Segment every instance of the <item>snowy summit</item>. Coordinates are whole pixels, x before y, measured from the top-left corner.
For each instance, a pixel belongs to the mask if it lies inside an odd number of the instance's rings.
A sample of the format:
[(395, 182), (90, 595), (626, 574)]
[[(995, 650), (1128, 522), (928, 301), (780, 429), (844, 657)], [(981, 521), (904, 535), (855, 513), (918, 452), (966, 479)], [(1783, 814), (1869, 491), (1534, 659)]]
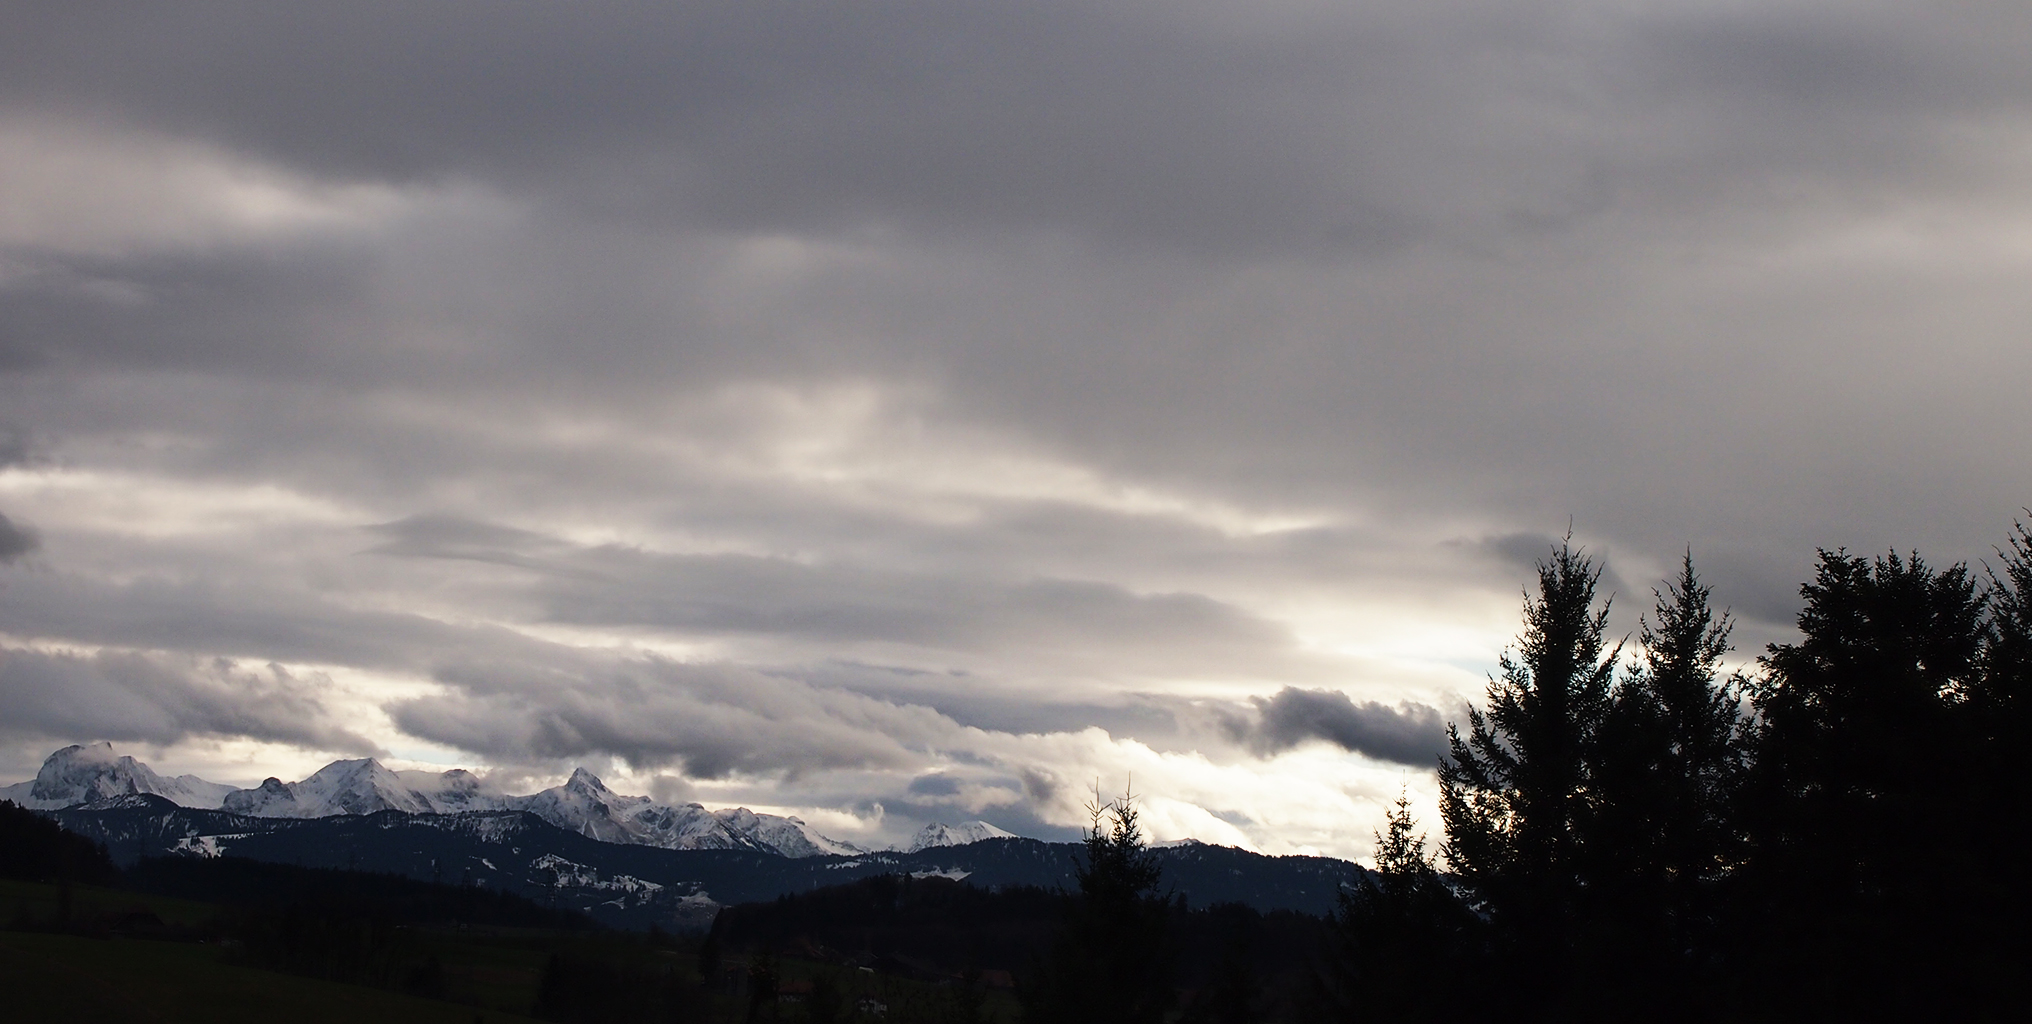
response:
[(976, 820), (952, 826), (936, 822), (928, 824), (916, 834), (908, 844), (901, 849), (909, 854), (932, 847), (960, 846), (994, 838), (1014, 838), (1013, 834), (983, 821)]

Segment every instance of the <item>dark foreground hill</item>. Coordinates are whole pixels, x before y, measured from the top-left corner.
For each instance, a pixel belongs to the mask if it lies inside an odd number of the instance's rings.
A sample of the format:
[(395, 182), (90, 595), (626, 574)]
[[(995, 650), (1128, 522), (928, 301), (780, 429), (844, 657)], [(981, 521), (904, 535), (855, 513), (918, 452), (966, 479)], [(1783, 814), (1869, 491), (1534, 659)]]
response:
[[(796, 858), (749, 851), (675, 850), (600, 842), (554, 826), (526, 812), (478, 812), (450, 815), (414, 815), (397, 812), (309, 819), (259, 818), (181, 807), (159, 797), (133, 795), (108, 805), (44, 812), (68, 829), (104, 845), (123, 866), (151, 856), (235, 857), (307, 867), (348, 869), (513, 892), (548, 907), (581, 911), (615, 927), (685, 930), (705, 928), (721, 906), (769, 900), (880, 875), (958, 878), (984, 890), (1023, 885), (1051, 889), (1070, 885), (1077, 846), (1014, 838), (905, 853)], [(1151, 851), (1163, 869), (1165, 885), (1192, 906), (1239, 903), (1260, 911), (1291, 910), (1317, 915), (1330, 910), (1341, 887), (1354, 884), (1363, 869), (1349, 862), (1324, 857), (1271, 857), (1226, 847), (1190, 844)]]

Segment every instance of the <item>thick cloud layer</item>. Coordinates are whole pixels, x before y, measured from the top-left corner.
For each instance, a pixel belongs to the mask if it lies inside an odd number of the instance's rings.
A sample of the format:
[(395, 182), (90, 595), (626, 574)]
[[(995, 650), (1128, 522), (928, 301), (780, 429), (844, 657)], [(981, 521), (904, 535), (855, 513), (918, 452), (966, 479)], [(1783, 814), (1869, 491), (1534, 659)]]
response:
[[(1685, 548), (1738, 618), (1743, 658), (1785, 634), (1815, 547), (1918, 548), (1937, 561), (1983, 557), (2026, 503), (2032, 453), (2019, 441), (2031, 272), (2032, 13), (2000, 0), (1926, 12), (1901, 4), (1454, 0), (1420, 5), (1016, 2), (491, 4), (50, 4), (5, 15), (0, 57), (0, 622), (9, 735), (0, 768), (25, 777), (48, 743), (109, 738), (152, 744), (157, 767), (259, 777), (364, 748), (535, 778), (591, 761), (644, 788), (791, 809), (851, 838), (879, 840), (961, 812), (1042, 831), (1078, 825), (1080, 791), (1133, 774), (1165, 835), (1359, 854), (1406, 774), (1430, 765), (1444, 712), (1478, 697), (1549, 538), (1566, 531), (1606, 562), (1622, 631)], [(1408, 777), (1429, 820), (1431, 776)]]

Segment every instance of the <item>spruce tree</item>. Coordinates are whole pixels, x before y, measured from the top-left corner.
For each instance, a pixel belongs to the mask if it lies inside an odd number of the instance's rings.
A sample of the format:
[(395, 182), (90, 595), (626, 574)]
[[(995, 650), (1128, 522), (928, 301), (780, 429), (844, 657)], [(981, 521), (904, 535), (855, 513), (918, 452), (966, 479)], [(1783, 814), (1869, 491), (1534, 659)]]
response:
[(1440, 1022), (1464, 1019), (1478, 996), (1480, 922), (1441, 876), (1410, 813), (1407, 797), (1401, 793), (1384, 834), (1377, 833), (1376, 870), (1364, 874), (1355, 889), (1340, 894), (1325, 966), (1320, 979), (1329, 1016), (1346, 1024)]
[[(2032, 816), (2032, 789), (2024, 781), (2025, 764), (2032, 760), (2032, 531), (2019, 521), (2005, 548), (1998, 551), (2000, 565), (1987, 568), (1991, 622), (1976, 683), (1968, 694), (1966, 713), (1969, 724), (1965, 738), (1973, 761), (1966, 801), (1972, 812), (1965, 818), (1975, 854), (1973, 899), (1992, 907), (1995, 920), (2023, 923), (2032, 913), (2032, 897), (2022, 879), (2026, 848), (2020, 831)], [(2032, 941), (1990, 943), (1973, 952), (1978, 976), (1988, 979), (2015, 979), (2027, 957)], [(1988, 998), (1998, 1003), (2018, 998), (2015, 980)]]
[[(1998, 772), (2015, 772), (2024, 763), (2016, 756), (2024, 750), (2032, 723), (2032, 533), (2023, 522), (2017, 523), (2005, 549), (1998, 550), (2001, 567), (1987, 568), (1992, 631), (1986, 639), (1979, 678), (1969, 695), (1973, 710), (1984, 719), (1983, 743), (1995, 749)], [(2009, 788), (2019, 794), (2027, 788), (2012, 778)]]
[(1759, 719), (1745, 804), (1749, 848), (1737, 931), (1750, 939), (1741, 956), (1776, 1013), (1954, 1015), (1953, 1006), (1984, 959), (1983, 944), (1970, 941), (2001, 910), (1983, 894), (1984, 852), (1959, 823), (1979, 823), (1988, 810), (1975, 804), (1981, 764), (1972, 760), (1972, 696), (1982, 692), (1985, 651), (1994, 648), (1985, 602), (1965, 564), (1935, 571), (1916, 555), (1866, 559), (1824, 550), (1798, 619), (1801, 641), (1771, 646), (1754, 692)]
[(1538, 569), (1538, 594), (1524, 601), (1524, 629), (1515, 651), (1500, 658), (1501, 677), (1490, 679), (1486, 712), (1470, 709), (1468, 733), (1449, 727), (1450, 755), (1440, 764), (1441, 808), (1448, 837), (1442, 853), (1474, 899), (1490, 915), (1507, 945), (1506, 959), (1518, 972), (1510, 986), (1519, 998), (1553, 1013), (1569, 1003), (1575, 967), (1574, 926), (1582, 898), (1581, 826), (1587, 823), (1591, 758), (1598, 728), (1611, 708), (1612, 683), (1621, 647), (1606, 644), (1607, 601), (1596, 607), (1595, 597), (1601, 569), (1568, 539)]
[(1729, 649), (1730, 617), (1714, 611), (1688, 552), (1677, 577), (1654, 592), (1654, 610), (1639, 623), (1640, 660), (1618, 683), (1592, 748), (1587, 818), (1581, 828), (1586, 924), (1582, 940), (1595, 976), (1588, 983), (1606, 1014), (1657, 1019), (1694, 1019), (1710, 1011), (1698, 994), (1719, 968), (1711, 955), (1718, 889), (1735, 855), (1732, 791), (1740, 773), (1738, 680), (1719, 678), (1719, 665)]
[(1171, 953), (1166, 937), (1170, 903), (1158, 890), (1162, 869), (1144, 845), (1132, 795), (1102, 805), (1096, 794), (1081, 860), (1074, 865), (1078, 892), (1071, 895), (1061, 926), (1032, 986), (1024, 993), (1025, 1019), (1040, 1024), (1158, 1024), (1172, 1004)]

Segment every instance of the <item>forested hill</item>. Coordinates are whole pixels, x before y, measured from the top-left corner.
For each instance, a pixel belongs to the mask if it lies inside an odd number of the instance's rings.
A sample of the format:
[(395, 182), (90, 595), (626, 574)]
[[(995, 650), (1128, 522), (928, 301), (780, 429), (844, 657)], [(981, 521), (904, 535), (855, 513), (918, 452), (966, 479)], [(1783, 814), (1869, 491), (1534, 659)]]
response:
[[(665, 849), (600, 842), (557, 827), (523, 811), (433, 815), (394, 812), (313, 819), (269, 819), (181, 807), (161, 798), (135, 795), (106, 806), (46, 812), (66, 828), (104, 844), (123, 865), (148, 856), (235, 856), (270, 862), (393, 873), (412, 878), (505, 889), (554, 906), (585, 911), (616, 927), (702, 928), (721, 905), (765, 900), (883, 874), (942, 876), (985, 888), (1019, 885), (1053, 888), (1072, 885), (1076, 846), (1013, 837), (905, 853), (790, 858), (754, 851)], [(1264, 911), (1286, 909), (1321, 915), (1331, 909), (1339, 892), (1362, 877), (1359, 865), (1324, 857), (1270, 857), (1233, 848), (1188, 844), (1154, 851), (1169, 890), (1196, 906), (1237, 902)]]

